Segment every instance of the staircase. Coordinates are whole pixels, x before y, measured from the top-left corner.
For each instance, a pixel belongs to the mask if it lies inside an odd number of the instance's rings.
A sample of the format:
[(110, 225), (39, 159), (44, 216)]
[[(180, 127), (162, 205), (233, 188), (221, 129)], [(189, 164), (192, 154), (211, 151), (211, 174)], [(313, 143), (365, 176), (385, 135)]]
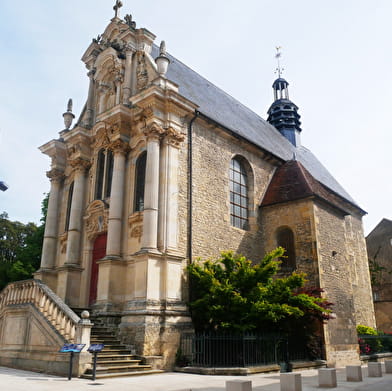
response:
[[(94, 325), (91, 331), (91, 344), (104, 344), (104, 348), (97, 356), (96, 379), (123, 376), (145, 375), (149, 374), (162, 373), (162, 370), (155, 370), (149, 365), (142, 364), (142, 360), (138, 359), (135, 355), (132, 355), (127, 347), (122, 344), (116, 337), (112, 329), (112, 328), (105, 326), (100, 318), (93, 318), (92, 321)], [(93, 370), (90, 369), (81, 377), (90, 379), (92, 378)]]

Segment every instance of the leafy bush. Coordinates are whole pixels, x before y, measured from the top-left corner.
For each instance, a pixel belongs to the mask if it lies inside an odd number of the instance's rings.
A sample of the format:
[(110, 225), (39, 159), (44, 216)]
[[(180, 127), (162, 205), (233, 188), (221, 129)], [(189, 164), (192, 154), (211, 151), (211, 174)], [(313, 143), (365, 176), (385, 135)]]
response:
[(378, 331), (371, 327), (363, 325), (357, 325), (357, 331), (358, 335), (378, 335)]
[(320, 290), (314, 289), (303, 289), (306, 281), (304, 274), (293, 273), (287, 277), (281, 278), (276, 277), (281, 263), (278, 258), (283, 256), (284, 249), (279, 247), (266, 255), (259, 263), (254, 264), (243, 256), (233, 254), (233, 252), (223, 252), (218, 260), (199, 261), (188, 266), (191, 286), (191, 300), (189, 304), (195, 328), (198, 332), (207, 331), (240, 333), (253, 331), (298, 332), (306, 330), (309, 335), (310, 324), (315, 324), (314, 320), (323, 320), (328, 319), (331, 305), (328, 301), (320, 296)]

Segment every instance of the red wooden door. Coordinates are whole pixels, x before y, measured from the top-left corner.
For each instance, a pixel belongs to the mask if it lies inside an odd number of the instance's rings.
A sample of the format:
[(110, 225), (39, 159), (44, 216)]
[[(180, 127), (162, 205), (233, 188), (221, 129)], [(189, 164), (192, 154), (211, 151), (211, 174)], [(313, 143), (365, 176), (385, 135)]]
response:
[(90, 284), (89, 305), (92, 305), (96, 301), (97, 295), (98, 272), (99, 270), (98, 266), (97, 261), (105, 257), (106, 253), (107, 234), (106, 233), (97, 237), (94, 242), (92, 256), (91, 273)]

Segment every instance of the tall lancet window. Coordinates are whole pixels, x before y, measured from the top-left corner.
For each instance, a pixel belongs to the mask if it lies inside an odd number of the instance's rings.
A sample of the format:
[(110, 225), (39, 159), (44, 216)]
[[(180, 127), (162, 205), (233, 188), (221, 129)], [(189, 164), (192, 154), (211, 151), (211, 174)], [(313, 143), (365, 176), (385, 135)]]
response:
[(146, 161), (147, 153), (143, 152), (138, 158), (136, 163), (135, 182), (135, 193), (134, 210), (135, 212), (144, 210), (144, 193), (145, 185), (146, 165)]
[(243, 229), (248, 229), (248, 183), (247, 172), (242, 158), (237, 157), (231, 160), (229, 175), (230, 181), (230, 218), (232, 226)]
[(113, 169), (113, 153), (109, 150), (101, 149), (98, 154), (97, 161), (96, 176), (95, 195), (95, 199), (104, 199), (110, 197)]

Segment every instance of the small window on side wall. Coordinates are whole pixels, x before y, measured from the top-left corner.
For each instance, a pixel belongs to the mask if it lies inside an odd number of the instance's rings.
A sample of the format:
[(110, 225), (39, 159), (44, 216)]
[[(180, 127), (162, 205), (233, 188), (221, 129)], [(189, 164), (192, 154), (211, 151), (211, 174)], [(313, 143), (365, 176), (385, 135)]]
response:
[(230, 187), (230, 220), (232, 226), (246, 230), (249, 226), (248, 219), (248, 181), (247, 174), (244, 163), (241, 158), (237, 157), (231, 160), (229, 173)]
[(282, 270), (292, 270), (296, 268), (295, 242), (294, 238), (294, 234), (292, 230), (288, 227), (282, 227), (277, 230), (277, 245), (284, 248), (285, 252), (284, 256), (280, 258), (282, 262), (281, 266)]
[(135, 194), (134, 203), (134, 211), (136, 212), (144, 210), (144, 195), (145, 183), (146, 165), (146, 161), (147, 153), (143, 152), (138, 158), (136, 163), (135, 182), (135, 189), (134, 196)]

